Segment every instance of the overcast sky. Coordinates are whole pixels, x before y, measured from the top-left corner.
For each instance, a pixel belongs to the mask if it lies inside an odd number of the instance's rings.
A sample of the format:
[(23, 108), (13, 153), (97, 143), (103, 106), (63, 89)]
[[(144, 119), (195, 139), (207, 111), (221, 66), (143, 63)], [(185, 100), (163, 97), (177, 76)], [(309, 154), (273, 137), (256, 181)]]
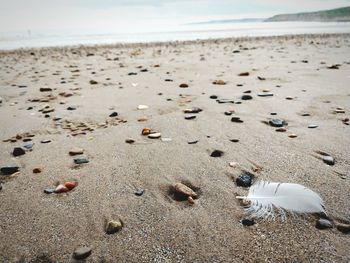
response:
[(350, 0), (295, 0), (291, 1), (275, 0), (0, 0), (0, 32), (6, 32), (22, 30), (63, 30), (67, 29), (96, 30), (109, 30), (124, 31), (141, 29), (140, 31), (151, 28), (158, 29), (186, 23), (220, 19), (229, 19), (249, 17), (268, 17), (280, 13), (285, 13), (320, 10), (346, 6), (350, 6)]

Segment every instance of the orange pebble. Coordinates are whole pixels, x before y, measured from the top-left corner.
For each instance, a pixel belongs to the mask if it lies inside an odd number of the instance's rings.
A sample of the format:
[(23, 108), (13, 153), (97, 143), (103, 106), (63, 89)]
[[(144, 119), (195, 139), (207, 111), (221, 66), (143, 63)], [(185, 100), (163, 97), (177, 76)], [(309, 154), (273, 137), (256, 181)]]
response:
[(73, 190), (71, 189), (75, 188), (76, 184), (75, 182), (65, 182), (64, 186), (70, 190)]

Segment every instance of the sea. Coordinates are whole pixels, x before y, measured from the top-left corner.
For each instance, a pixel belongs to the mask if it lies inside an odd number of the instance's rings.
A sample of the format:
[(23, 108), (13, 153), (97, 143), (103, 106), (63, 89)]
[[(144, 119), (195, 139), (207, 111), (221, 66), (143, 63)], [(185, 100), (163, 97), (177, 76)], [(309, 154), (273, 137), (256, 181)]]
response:
[(203, 24), (185, 24), (174, 26), (170, 28), (158, 30), (153, 28), (151, 29), (134, 30), (129, 32), (126, 31), (97, 29), (91, 30), (74, 30), (70, 29), (66, 30), (48, 31), (33, 31), (29, 30), (14, 32), (0, 32), (0, 50), (9, 50), (25, 48), (57, 47), (66, 46), (92, 45), (130, 43), (161, 42), (190, 40), (211, 39), (241, 37), (268, 36), (272, 36), (298, 34), (318, 34), (341, 33), (350, 33), (350, 22), (262, 22), (243, 22), (221, 23), (219, 22)]

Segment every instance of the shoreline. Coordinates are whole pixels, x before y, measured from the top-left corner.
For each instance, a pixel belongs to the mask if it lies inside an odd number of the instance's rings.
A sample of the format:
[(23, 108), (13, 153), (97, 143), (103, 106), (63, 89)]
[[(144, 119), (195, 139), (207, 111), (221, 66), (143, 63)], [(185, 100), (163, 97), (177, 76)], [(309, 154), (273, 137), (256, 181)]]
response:
[(101, 44), (93, 44), (69, 45), (59, 46), (37, 47), (29, 47), (19, 48), (8, 50), (0, 50), (0, 55), (8, 55), (20, 52), (48, 51), (52, 50), (53, 51), (66, 50), (83, 49), (88, 50), (100, 48), (104, 49), (111, 48), (115, 49), (130, 48), (143, 48), (166, 47), (173, 47), (181, 45), (208, 44), (219, 43), (242, 42), (262, 41), (267, 40), (285, 40), (297, 38), (303, 39), (304, 38), (318, 38), (325, 39), (335, 37), (350, 37), (350, 33), (325, 33), (321, 34), (315, 33), (307, 34), (290, 34), (282, 35), (260, 36), (233, 37), (200, 39), (194, 40), (184, 40), (164, 41), (125, 43)]

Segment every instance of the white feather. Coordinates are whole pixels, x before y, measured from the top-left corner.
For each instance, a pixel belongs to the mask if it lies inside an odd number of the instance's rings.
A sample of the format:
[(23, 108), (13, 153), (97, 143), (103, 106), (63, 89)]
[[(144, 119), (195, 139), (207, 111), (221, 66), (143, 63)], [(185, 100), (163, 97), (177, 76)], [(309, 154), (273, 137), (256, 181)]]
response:
[(248, 213), (258, 218), (262, 218), (266, 219), (271, 217), (274, 218), (276, 210), (278, 210), (282, 219), (285, 219), (286, 213), (287, 212), (299, 214), (322, 213), (326, 214), (322, 198), (316, 193), (303, 185), (288, 183), (277, 183), (264, 181), (260, 181), (251, 186), (248, 195), (249, 196), (237, 196), (238, 199), (250, 200), (250, 207), (246, 209)]

